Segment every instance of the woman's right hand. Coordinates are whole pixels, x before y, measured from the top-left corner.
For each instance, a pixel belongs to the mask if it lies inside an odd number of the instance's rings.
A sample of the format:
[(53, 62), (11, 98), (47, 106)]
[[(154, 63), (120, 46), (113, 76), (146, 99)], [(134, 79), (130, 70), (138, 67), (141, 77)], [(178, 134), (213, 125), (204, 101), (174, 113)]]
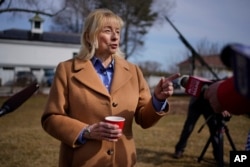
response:
[(122, 135), (122, 129), (119, 129), (119, 126), (117, 125), (105, 122), (98, 122), (100, 123), (96, 123), (91, 125), (89, 125), (88, 129), (89, 127), (90, 132), (88, 136), (85, 137), (88, 139), (101, 140), (105, 140), (113, 142), (119, 141), (118, 140)]

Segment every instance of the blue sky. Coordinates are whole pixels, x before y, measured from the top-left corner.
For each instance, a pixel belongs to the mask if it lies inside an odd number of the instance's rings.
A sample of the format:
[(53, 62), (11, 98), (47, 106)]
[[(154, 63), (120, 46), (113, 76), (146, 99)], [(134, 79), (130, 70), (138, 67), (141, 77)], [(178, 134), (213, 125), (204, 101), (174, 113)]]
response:
[[(195, 48), (202, 39), (205, 39), (212, 43), (216, 43), (221, 47), (228, 43), (235, 42), (244, 43), (242, 44), (250, 45), (250, 9), (249, 11), (250, 4), (250, 0), (176, 0), (176, 6), (170, 18), (173, 23), (194, 48)], [(144, 51), (140, 57), (138, 55), (136, 61), (140, 61), (141, 58), (148, 60), (159, 61), (163, 65), (163, 69), (167, 69), (186, 58), (185, 55), (187, 49), (179, 39), (177, 34), (167, 21), (160, 27), (156, 27), (151, 29), (149, 34), (146, 37)]]
[[(206, 39), (209, 42), (218, 44), (223, 47), (226, 43), (237, 42), (250, 45), (250, 9), (249, 11), (250, 4), (250, 0), (176, 0), (176, 6), (171, 13), (170, 19), (173, 23), (194, 48), (195, 48), (202, 39)], [(152, 27), (149, 32), (145, 37), (145, 45), (142, 50), (137, 56), (130, 59), (129, 60), (133, 62), (146, 61), (144, 60), (156, 61), (162, 64), (162, 69), (170, 69), (171, 66), (174, 66), (181, 61), (186, 58), (187, 49), (179, 39), (177, 34), (169, 24), (167, 21), (161, 25)], [(31, 17), (18, 17), (14, 19), (4, 14), (0, 14), (0, 30), (11, 28), (28, 29), (30, 28), (30, 24), (27, 18)], [(48, 31), (49, 23), (45, 22), (45, 27)], [(161, 0), (163, 4), (164, 0)]]

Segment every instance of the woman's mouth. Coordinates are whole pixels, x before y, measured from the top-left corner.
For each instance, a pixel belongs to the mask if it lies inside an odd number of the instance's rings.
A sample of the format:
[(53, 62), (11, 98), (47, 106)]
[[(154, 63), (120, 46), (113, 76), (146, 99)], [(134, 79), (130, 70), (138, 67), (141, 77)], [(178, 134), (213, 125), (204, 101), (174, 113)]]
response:
[(109, 46), (113, 49), (115, 49), (119, 46), (116, 44), (111, 44)]

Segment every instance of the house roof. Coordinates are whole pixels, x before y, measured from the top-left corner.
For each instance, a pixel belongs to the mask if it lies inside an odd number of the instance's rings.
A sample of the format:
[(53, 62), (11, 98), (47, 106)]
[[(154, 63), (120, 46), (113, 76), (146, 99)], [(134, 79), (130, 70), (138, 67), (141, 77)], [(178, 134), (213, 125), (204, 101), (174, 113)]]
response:
[(37, 14), (29, 20), (32, 22), (33, 21), (37, 21), (42, 22), (45, 20), (43, 19), (38, 15), (40, 14)]
[(49, 32), (44, 32), (41, 34), (32, 34), (31, 31), (27, 30), (15, 29), (9, 29), (1, 31), (0, 32), (0, 39), (19, 40), (34, 41), (47, 42), (51, 42), (69, 44), (80, 44), (80, 34), (67, 33)]
[[(220, 56), (218, 55), (205, 55), (207, 56), (202, 56), (202, 58), (209, 66), (218, 67), (225, 67), (221, 60), (220, 61)], [(191, 63), (191, 57), (179, 63), (178, 66), (183, 66), (192, 64)], [(198, 67), (202, 66), (201, 62), (199, 60), (195, 59), (195, 65)]]

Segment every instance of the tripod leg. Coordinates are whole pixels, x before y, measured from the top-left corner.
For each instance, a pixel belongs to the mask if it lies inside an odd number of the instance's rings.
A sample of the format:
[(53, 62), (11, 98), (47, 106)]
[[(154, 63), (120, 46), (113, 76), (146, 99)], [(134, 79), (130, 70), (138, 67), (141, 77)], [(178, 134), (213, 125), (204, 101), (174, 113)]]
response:
[(236, 148), (231, 137), (229, 133), (229, 131), (226, 125), (224, 125), (225, 131), (226, 134), (231, 146), (234, 152), (235, 150), (236, 152)]
[(223, 139), (223, 127), (221, 127), (219, 131), (218, 132), (218, 133), (215, 132), (212, 136), (211, 134), (207, 142), (202, 151), (200, 156), (198, 158), (198, 162), (200, 162), (202, 160), (205, 153), (210, 143), (211, 141), (212, 143), (213, 137), (217, 136), (218, 140), (218, 152), (216, 152), (218, 159), (216, 159), (218, 167), (224, 167), (224, 154)]
[(222, 126), (220, 130), (220, 131), (218, 135), (219, 135), (219, 159), (217, 163), (218, 163), (218, 167), (224, 167), (224, 149), (223, 136), (223, 132), (224, 128)]
[(198, 162), (200, 162), (202, 160), (205, 153), (212, 139), (211, 137), (213, 136), (210, 136), (208, 140), (201, 153), (199, 157), (198, 158)]

